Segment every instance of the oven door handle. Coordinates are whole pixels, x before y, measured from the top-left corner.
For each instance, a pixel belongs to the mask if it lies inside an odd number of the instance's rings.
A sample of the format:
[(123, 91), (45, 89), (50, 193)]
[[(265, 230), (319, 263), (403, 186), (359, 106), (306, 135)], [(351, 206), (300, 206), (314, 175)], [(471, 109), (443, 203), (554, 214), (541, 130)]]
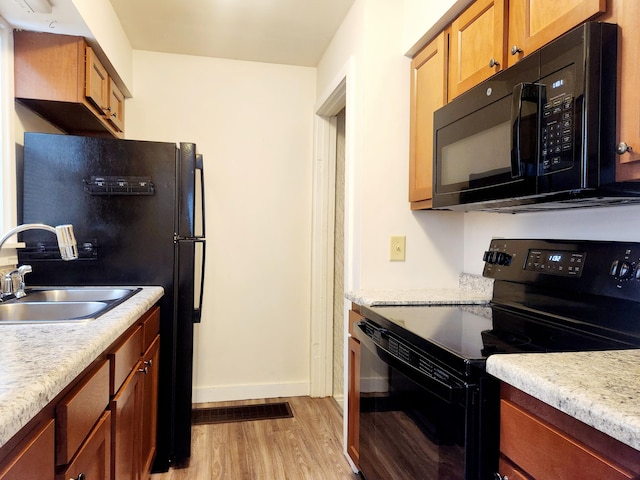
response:
[[(365, 322), (358, 322), (354, 330), (354, 334), (361, 344), (385, 363), (403, 374), (436, 396), (451, 404), (458, 404), (465, 405), (466, 401), (466, 392), (470, 385), (462, 382), (448, 382), (430, 375), (420, 370), (406, 362), (390, 351), (376, 342), (366, 333)], [(377, 330), (380, 334), (382, 338), (388, 338), (388, 330), (379, 328)]]

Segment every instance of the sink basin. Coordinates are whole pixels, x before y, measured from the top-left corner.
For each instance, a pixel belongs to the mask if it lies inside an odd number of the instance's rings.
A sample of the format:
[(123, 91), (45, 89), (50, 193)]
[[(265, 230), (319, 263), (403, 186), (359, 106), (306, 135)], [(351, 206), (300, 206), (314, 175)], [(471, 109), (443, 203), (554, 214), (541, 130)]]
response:
[(31, 288), (26, 291), (27, 295), (19, 299), (13, 299), (0, 304), (0, 325), (12, 324), (78, 322), (92, 321), (137, 293), (141, 289), (98, 287), (54, 287), (50, 288)]
[(132, 289), (118, 288), (103, 288), (81, 287), (71, 287), (67, 288), (27, 289), (27, 295), (17, 301), (22, 303), (41, 302), (96, 302), (105, 301), (109, 302), (123, 299), (133, 294), (136, 290)]
[(101, 313), (109, 307), (109, 303), (105, 302), (93, 302), (86, 301), (82, 302), (36, 302), (32, 303), (20, 302), (9, 302), (0, 304), (0, 323), (5, 324), (42, 323), (65, 321), (91, 320)]

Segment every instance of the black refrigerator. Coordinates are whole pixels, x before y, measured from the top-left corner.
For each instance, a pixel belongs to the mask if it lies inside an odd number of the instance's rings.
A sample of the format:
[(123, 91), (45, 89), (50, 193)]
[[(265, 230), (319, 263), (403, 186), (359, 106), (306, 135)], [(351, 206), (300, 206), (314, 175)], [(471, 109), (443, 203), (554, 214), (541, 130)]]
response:
[(51, 134), (25, 133), (22, 169), (23, 181), (18, 209), (20, 223), (73, 224), (80, 257), (74, 262), (61, 261), (54, 238), (45, 232), (31, 231), (23, 233), (22, 240), (27, 247), (19, 252), (20, 264), (31, 264), (34, 271), (27, 276), (27, 285), (161, 285), (165, 293), (161, 301), (161, 333), (158, 417), (158, 446), (153, 471), (166, 471), (170, 466), (184, 463), (190, 457), (194, 323), (200, 322), (204, 273), (205, 252), (203, 166), (195, 144), (124, 140)]

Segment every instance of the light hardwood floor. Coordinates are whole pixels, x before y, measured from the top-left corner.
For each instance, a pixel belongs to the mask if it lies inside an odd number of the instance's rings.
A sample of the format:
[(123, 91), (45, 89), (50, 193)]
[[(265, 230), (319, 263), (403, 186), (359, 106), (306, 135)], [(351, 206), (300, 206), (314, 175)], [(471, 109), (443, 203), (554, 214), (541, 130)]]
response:
[(192, 432), (192, 453), (189, 468), (171, 469), (166, 473), (151, 475), (150, 480), (212, 480), (216, 479), (233, 480), (355, 480), (359, 477), (353, 473), (342, 452), (342, 418), (332, 398), (289, 397), (274, 399), (216, 403), (201, 405), (205, 407), (224, 406), (288, 401), (293, 412), (294, 418), (201, 425), (194, 425)]

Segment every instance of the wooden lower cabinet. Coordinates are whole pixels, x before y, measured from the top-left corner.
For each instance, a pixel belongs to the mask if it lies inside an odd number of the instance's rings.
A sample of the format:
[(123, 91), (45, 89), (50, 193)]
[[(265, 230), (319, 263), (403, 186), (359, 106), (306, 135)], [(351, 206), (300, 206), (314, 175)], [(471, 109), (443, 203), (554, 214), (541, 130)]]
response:
[(500, 478), (519, 479), (564, 479), (579, 478), (583, 480), (612, 480), (635, 479), (640, 475), (640, 452), (532, 397), (510, 386), (503, 384), (501, 390), (500, 413)]
[(160, 338), (157, 334), (155, 339), (147, 349), (142, 360), (142, 367), (144, 371), (143, 382), (143, 407), (142, 420), (141, 461), (142, 473), (150, 472), (155, 457), (157, 442), (156, 444), (157, 426), (159, 371)]
[(354, 304), (352, 308), (349, 312), (349, 328), (348, 347), (349, 351), (348, 360), (348, 368), (347, 372), (348, 376), (347, 413), (347, 452), (355, 466), (359, 468), (359, 424), (360, 402), (360, 343), (352, 334), (353, 323), (365, 319), (359, 312), (359, 306)]
[(122, 480), (137, 480), (141, 473), (141, 454), (142, 426), (143, 378), (138, 371), (134, 370), (126, 380), (121, 388), (111, 402), (112, 422), (112, 478)]
[(141, 480), (149, 477), (156, 450), (158, 381), (159, 377), (159, 327), (160, 309), (156, 306), (147, 312), (105, 352), (101, 355), (55, 399), (12, 439), (0, 449), (0, 480)]
[(139, 480), (149, 474), (155, 456), (157, 424), (157, 402), (159, 371), (159, 307), (141, 317), (140, 326), (115, 349), (111, 352), (112, 372), (128, 372), (127, 378), (122, 382), (116, 381), (114, 386), (118, 390), (114, 392), (110, 405), (112, 416), (112, 478), (120, 480)]
[(41, 426), (36, 429), (35, 433), (28, 437), (13, 455), (4, 460), (0, 466), (0, 480), (54, 480), (55, 468), (54, 469), (55, 460), (54, 456), (55, 450), (55, 437), (54, 420), (50, 419)]
[(105, 411), (96, 425), (71, 462), (61, 474), (57, 475), (56, 480), (84, 479), (87, 480), (108, 480), (114, 478), (111, 474), (111, 412)]

